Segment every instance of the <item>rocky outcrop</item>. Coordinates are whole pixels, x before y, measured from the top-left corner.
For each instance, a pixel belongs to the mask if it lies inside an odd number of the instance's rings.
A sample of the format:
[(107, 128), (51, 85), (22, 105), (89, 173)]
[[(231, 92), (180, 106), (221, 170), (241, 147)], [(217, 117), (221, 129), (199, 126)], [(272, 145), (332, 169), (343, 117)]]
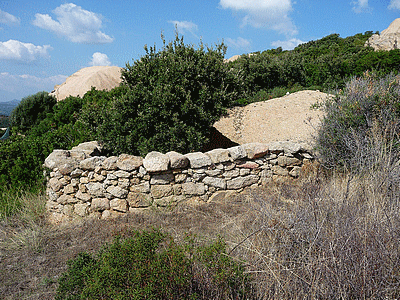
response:
[(49, 169), (47, 188), (47, 208), (53, 221), (90, 216), (97, 218), (106, 218), (150, 207), (169, 207), (178, 205), (180, 202), (195, 198), (201, 201), (207, 201), (223, 191), (239, 191), (250, 186), (256, 186), (274, 181), (293, 179), (301, 176), (302, 167), (313, 159), (312, 154), (297, 144), (289, 142), (275, 142), (270, 146), (260, 143), (252, 143), (224, 149), (215, 149), (204, 153), (200, 152), (190, 153), (183, 155), (176, 152), (167, 153), (151, 152), (144, 158), (136, 156), (123, 154), (117, 157), (92, 156), (101, 154), (101, 146), (96, 141), (75, 146), (72, 150), (55, 150), (47, 157), (44, 166)]
[(382, 31), (381, 34), (373, 34), (368, 40), (365, 45), (373, 47), (375, 51), (380, 50), (391, 50), (400, 48), (400, 18), (393, 21), (388, 28)]
[(69, 96), (78, 96), (83, 97), (86, 92), (90, 90), (93, 86), (98, 90), (110, 90), (115, 87), (119, 86), (122, 80), (121, 77), (121, 72), (122, 68), (114, 66), (94, 66), (85, 68), (84, 68), (75, 73), (67, 78), (65, 82), (60, 85), (55, 86), (53, 91), (49, 94), (56, 97), (57, 101), (63, 100)]

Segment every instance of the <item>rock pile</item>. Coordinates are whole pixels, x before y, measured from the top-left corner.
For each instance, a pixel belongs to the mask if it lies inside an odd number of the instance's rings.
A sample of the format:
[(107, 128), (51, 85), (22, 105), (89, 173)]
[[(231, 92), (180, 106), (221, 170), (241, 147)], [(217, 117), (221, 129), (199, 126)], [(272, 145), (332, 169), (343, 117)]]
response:
[(144, 208), (174, 206), (183, 201), (195, 198), (200, 201), (210, 201), (219, 193), (229, 191), (240, 191), (249, 186), (257, 186), (266, 183), (300, 176), (303, 166), (313, 159), (312, 155), (299, 145), (291, 142), (276, 142), (269, 145), (258, 143), (247, 144), (224, 149), (215, 149), (205, 153), (197, 152), (183, 155), (176, 152), (160, 153), (151, 151), (145, 158), (125, 154), (110, 157), (100, 156), (101, 148), (97, 142), (88, 142), (69, 150), (55, 150), (46, 158), (44, 166), (50, 170), (47, 187), (47, 208), (50, 213), (52, 221), (57, 222), (76, 217), (84, 217), (107, 218)]
[(381, 32), (381, 34), (373, 34), (368, 40), (365, 45), (373, 47), (376, 51), (379, 50), (391, 50), (400, 48), (400, 18), (397, 18), (391, 23), (389, 27)]

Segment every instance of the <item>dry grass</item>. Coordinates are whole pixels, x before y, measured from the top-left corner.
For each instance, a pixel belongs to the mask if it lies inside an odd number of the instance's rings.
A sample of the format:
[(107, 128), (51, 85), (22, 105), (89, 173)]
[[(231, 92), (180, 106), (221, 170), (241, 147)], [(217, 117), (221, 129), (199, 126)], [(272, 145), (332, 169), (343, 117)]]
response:
[(326, 177), (311, 170), (314, 175), (297, 182), (246, 190), (238, 195), (229, 195), (225, 198), (207, 204), (183, 205), (174, 211), (151, 211), (127, 215), (118, 219), (106, 220), (87, 220), (59, 226), (45, 225), (42, 220), (42, 211), (34, 213), (35, 217), (20, 217), (3, 221), (0, 228), (0, 299), (53, 299), (59, 275), (66, 269), (66, 261), (83, 251), (94, 252), (107, 242), (111, 242), (116, 235), (128, 237), (133, 229), (142, 229), (154, 226), (169, 232), (178, 240), (188, 232), (198, 235), (201, 243), (213, 240), (218, 236), (224, 237), (230, 248), (230, 255), (246, 264), (248, 272), (252, 273), (259, 299), (394, 299), (400, 296), (400, 244), (399, 185), (395, 183), (396, 168), (380, 168), (371, 173), (358, 176), (333, 175)]

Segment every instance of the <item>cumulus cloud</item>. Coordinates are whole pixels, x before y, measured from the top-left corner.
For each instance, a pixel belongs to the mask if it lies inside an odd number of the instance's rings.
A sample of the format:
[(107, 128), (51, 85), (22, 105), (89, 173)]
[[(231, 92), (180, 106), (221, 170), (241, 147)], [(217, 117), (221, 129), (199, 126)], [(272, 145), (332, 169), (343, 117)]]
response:
[(111, 64), (111, 63), (107, 55), (99, 52), (97, 52), (92, 55), (92, 59), (90, 63), (88, 64), (91, 66), (110, 66)]
[(52, 50), (52, 47), (49, 45), (39, 46), (29, 43), (25, 43), (15, 40), (10, 40), (6, 42), (0, 42), (0, 59), (7, 60), (13, 60), (25, 62), (31, 62), (36, 60), (42, 57), (49, 57), (49, 50)]
[(275, 41), (271, 43), (273, 47), (282, 47), (283, 50), (292, 50), (299, 45), (305, 43), (305, 42), (300, 40), (300, 39), (293, 38), (286, 41)]
[(18, 18), (0, 9), (0, 23), (8, 25), (19, 25), (20, 21)]
[(113, 38), (112, 38), (101, 31), (102, 25), (102, 16), (98, 14), (82, 9), (83, 8), (72, 3), (67, 3), (58, 7), (53, 11), (56, 16), (57, 20), (55, 20), (47, 14), (36, 14), (33, 23), (34, 25), (43, 29), (51, 31), (61, 36), (65, 36), (69, 40), (75, 43), (94, 44), (101, 44), (113, 42)]
[(2, 72), (0, 75), (0, 87), (1, 95), (3, 95), (5, 100), (20, 99), (29, 95), (35, 94), (40, 91), (46, 91), (51, 92), (56, 84), (57, 85), (62, 83), (66, 80), (67, 76), (63, 75), (59, 75), (46, 77), (39, 77), (31, 75), (25, 74), (19, 75), (11, 74), (7, 72)]
[(350, 3), (354, 6), (352, 8), (355, 13), (358, 13), (367, 12), (371, 10), (371, 7), (369, 5), (368, 0), (356, 0), (358, 1), (353, 1)]
[(293, 35), (297, 34), (297, 29), (293, 22), (289, 16), (289, 13), (293, 10), (292, 5), (292, 0), (255, 0), (251, 1), (245, 0), (220, 0), (220, 4), (223, 9), (230, 9), (239, 12), (243, 12), (245, 15), (242, 20), (242, 26), (246, 26), (249, 25), (258, 28), (264, 27), (269, 28), (286, 35)]
[(237, 49), (243, 49), (247, 50), (250, 49), (251, 43), (250, 41), (241, 37), (236, 38), (238, 39), (227, 38), (226, 41), (227, 45)]
[(388, 7), (390, 9), (400, 9), (400, 0), (391, 0), (391, 1)]
[(187, 32), (191, 33), (193, 36), (198, 37), (195, 32), (199, 31), (198, 30), (198, 25), (195, 24), (195, 23), (187, 21), (167, 21), (170, 23), (174, 25), (174, 27), (176, 27), (178, 32), (181, 34), (185, 34)]

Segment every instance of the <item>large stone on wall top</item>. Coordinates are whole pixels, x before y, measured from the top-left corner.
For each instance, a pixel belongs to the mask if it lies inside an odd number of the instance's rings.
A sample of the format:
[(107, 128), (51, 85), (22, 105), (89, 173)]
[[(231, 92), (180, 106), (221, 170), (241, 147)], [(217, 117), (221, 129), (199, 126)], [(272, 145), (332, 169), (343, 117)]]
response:
[(143, 159), (142, 157), (125, 154), (121, 154), (118, 158), (118, 159), (116, 163), (118, 168), (125, 171), (132, 171), (139, 168), (139, 167), (143, 165)]
[(79, 144), (78, 146), (74, 147), (69, 151), (74, 152), (82, 152), (86, 154), (88, 156), (97, 156), (101, 154), (102, 148), (102, 147), (98, 141), (90, 141), (92, 142), (87, 142)]
[(57, 168), (60, 166), (64, 164), (73, 162), (76, 163), (76, 161), (72, 158), (71, 157), (70, 152), (67, 150), (55, 150), (45, 159), (44, 166), (47, 168), (52, 169)]
[(259, 158), (264, 156), (268, 153), (269, 149), (268, 145), (267, 144), (259, 143), (248, 143), (241, 146), (245, 149), (248, 158), (250, 159), (254, 159)]
[(289, 141), (281, 141), (277, 142), (274, 142), (270, 144), (269, 143), (269, 148), (270, 152), (277, 152), (284, 151), (285, 154), (294, 154), (302, 150), (302, 146), (300, 144)]
[(160, 172), (167, 171), (169, 168), (170, 160), (168, 156), (159, 152), (153, 151), (147, 154), (143, 161), (143, 167), (149, 172)]
[(206, 167), (212, 165), (212, 161), (209, 156), (201, 152), (196, 152), (192, 153), (185, 154), (185, 156), (189, 159), (190, 165), (190, 167), (195, 169), (197, 168), (201, 168)]
[(229, 161), (231, 160), (229, 151), (226, 149), (221, 149), (217, 148), (219, 149), (214, 149), (205, 153), (205, 154), (209, 156), (212, 162), (212, 163), (217, 164)]
[(84, 160), (80, 161), (79, 167), (83, 170), (93, 170), (98, 166), (100, 166), (102, 162), (107, 158), (105, 157), (91, 157)]
[(174, 151), (171, 151), (166, 153), (170, 161), (170, 165), (171, 169), (182, 169), (186, 168), (189, 164), (189, 159), (185, 156), (181, 154)]

